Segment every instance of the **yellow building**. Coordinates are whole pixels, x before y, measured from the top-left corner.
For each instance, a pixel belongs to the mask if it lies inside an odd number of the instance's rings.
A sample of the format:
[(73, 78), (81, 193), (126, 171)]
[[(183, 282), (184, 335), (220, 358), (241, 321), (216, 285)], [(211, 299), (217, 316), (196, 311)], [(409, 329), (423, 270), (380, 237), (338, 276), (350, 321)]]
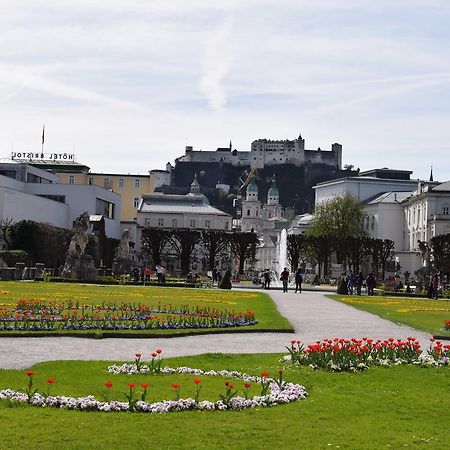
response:
[(133, 221), (137, 216), (137, 211), (142, 195), (154, 192), (154, 183), (151, 183), (151, 175), (133, 174), (75, 173), (67, 172), (55, 172), (59, 177), (61, 183), (66, 184), (86, 184), (99, 186), (112, 191), (121, 195), (121, 221)]
[(165, 185), (170, 185), (171, 170), (172, 166), (168, 163), (165, 170), (152, 170), (145, 174), (124, 174), (94, 173), (90, 172), (90, 168), (86, 165), (75, 162), (75, 155), (55, 154), (49, 159), (32, 159), (25, 161), (32, 165), (51, 172), (58, 176), (60, 184), (87, 185), (93, 185), (98, 186), (116, 193), (121, 196), (121, 211), (120, 222), (132, 222), (136, 220), (138, 208), (143, 194), (150, 194), (155, 192), (155, 188), (161, 187)]

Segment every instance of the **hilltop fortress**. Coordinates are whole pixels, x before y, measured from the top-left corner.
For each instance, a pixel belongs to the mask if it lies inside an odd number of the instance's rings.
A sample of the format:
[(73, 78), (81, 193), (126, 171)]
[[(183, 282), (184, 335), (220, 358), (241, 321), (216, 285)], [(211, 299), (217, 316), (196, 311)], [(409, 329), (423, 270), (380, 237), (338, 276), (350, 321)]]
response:
[(311, 150), (305, 149), (305, 141), (300, 134), (297, 139), (291, 140), (277, 140), (259, 139), (252, 142), (250, 151), (243, 151), (233, 150), (231, 140), (229, 147), (223, 148), (219, 148), (215, 151), (208, 151), (194, 150), (192, 146), (186, 146), (185, 151), (185, 155), (177, 158), (176, 163), (191, 162), (210, 162), (230, 164), (234, 166), (245, 166), (257, 169), (262, 169), (268, 166), (276, 166), (288, 164), (294, 165), (298, 167), (306, 163), (317, 164), (321, 164), (342, 170), (342, 145), (335, 143), (331, 145), (331, 151), (323, 151), (320, 147), (316, 150)]

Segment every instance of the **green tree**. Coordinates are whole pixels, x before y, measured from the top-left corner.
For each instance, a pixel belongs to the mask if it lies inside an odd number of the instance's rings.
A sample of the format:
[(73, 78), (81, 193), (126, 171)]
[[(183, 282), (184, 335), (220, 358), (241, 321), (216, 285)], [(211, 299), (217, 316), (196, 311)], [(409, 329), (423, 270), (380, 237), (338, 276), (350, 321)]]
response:
[(378, 279), (380, 274), (380, 268), (381, 270), (381, 279), (384, 280), (385, 276), (386, 266), (387, 262), (392, 259), (395, 244), (392, 240), (386, 239), (372, 239), (372, 258), (374, 271)]
[(231, 249), (233, 255), (238, 259), (239, 263), (239, 273), (242, 274), (244, 273), (244, 265), (247, 260), (255, 260), (256, 248), (258, 241), (257, 235), (253, 232), (233, 232), (230, 237)]
[(204, 254), (205, 253), (207, 260), (208, 269), (211, 270), (215, 267), (216, 258), (228, 248), (230, 241), (229, 235), (226, 231), (220, 230), (205, 230), (201, 232), (201, 243)]
[(143, 256), (151, 260), (154, 266), (161, 264), (163, 251), (171, 236), (170, 232), (161, 228), (151, 228), (147, 227), (142, 230), (141, 237), (141, 249)]
[(310, 262), (317, 263), (319, 271), (318, 272), (318, 277), (320, 281), (324, 275), (328, 272), (329, 259), (332, 252), (332, 243), (333, 241), (331, 237), (326, 235), (322, 235), (318, 236), (308, 236), (308, 245), (310, 258)]
[(199, 243), (200, 239), (200, 232), (195, 230), (189, 229), (176, 229), (171, 232), (170, 238), (170, 242), (176, 254), (180, 261), (180, 266), (182, 274), (185, 275), (189, 272), (191, 263), (191, 259), (194, 252), (195, 246)]
[(308, 230), (308, 234), (312, 236), (329, 236), (333, 238), (343, 238), (364, 236), (366, 234), (363, 225), (363, 204), (347, 194), (343, 196), (335, 196), (331, 199), (318, 204), (315, 209), (314, 217)]
[(436, 236), (431, 239), (430, 244), (433, 263), (435, 270), (447, 276), (447, 280), (450, 275), (450, 233)]
[(308, 246), (308, 238), (306, 235), (300, 234), (295, 235), (291, 234), (287, 236), (287, 255), (291, 266), (291, 270), (295, 270), (299, 267), (299, 263), (301, 256), (305, 254), (307, 250)]

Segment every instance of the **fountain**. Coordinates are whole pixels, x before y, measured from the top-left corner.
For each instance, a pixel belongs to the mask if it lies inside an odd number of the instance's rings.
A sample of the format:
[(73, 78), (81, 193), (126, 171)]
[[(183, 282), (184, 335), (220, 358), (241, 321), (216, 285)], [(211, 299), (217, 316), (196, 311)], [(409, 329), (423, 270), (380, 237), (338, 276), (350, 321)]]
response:
[(278, 252), (277, 279), (279, 282), (279, 277), (281, 273), (284, 269), (287, 266), (289, 270), (288, 264), (287, 251), (287, 234), (286, 229), (283, 229), (280, 234), (280, 236), (278, 242)]

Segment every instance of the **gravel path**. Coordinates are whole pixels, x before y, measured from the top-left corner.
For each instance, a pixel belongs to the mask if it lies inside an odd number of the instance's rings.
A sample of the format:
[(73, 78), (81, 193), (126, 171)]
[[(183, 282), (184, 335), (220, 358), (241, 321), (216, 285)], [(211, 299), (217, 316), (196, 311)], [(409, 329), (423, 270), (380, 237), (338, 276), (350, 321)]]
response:
[(282, 352), (291, 339), (296, 338), (309, 343), (317, 339), (340, 337), (348, 338), (365, 336), (377, 339), (391, 337), (404, 339), (410, 335), (420, 339), (423, 348), (428, 346), (429, 334), (415, 330), (409, 327), (397, 325), (372, 314), (355, 309), (350, 306), (329, 299), (321, 292), (305, 292), (299, 294), (270, 290), (270, 294), (282, 315), (288, 318), (294, 327), (296, 334), (278, 333), (242, 333), (194, 336), (175, 338), (127, 339), (94, 339), (61, 337), (33, 338), (0, 338), (0, 369), (9, 368), (25, 369), (38, 362), (52, 360), (131, 360), (136, 352), (147, 354), (157, 348), (163, 348), (164, 357), (192, 355), (206, 353), (275, 353)]

